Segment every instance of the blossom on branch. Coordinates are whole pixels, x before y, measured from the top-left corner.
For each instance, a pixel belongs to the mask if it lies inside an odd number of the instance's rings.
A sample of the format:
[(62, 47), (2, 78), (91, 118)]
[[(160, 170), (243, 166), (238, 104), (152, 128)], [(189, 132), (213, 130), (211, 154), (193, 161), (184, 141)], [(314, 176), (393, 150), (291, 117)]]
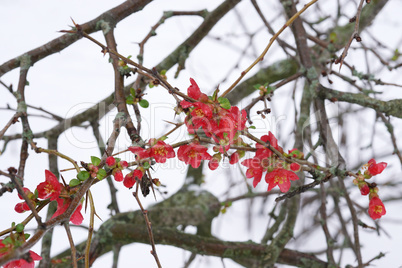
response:
[[(26, 211), (30, 211), (30, 209), (27, 203), (26, 202), (16, 203), (14, 210), (18, 213), (22, 213)], [(31, 192), (28, 188), (24, 187), (23, 186), (23, 190), (25, 194), (31, 201), (34, 206), (35, 207), (38, 200), (37, 199), (34, 193)], [(25, 200), (24, 199), (19, 193), (18, 196), (21, 200)]]
[(240, 111), (238, 107), (229, 105), (230, 103), (228, 99), (221, 97), (217, 98), (217, 91), (210, 97), (200, 91), (198, 86), (193, 79), (190, 79), (191, 85), (187, 90), (188, 96), (198, 101), (192, 103), (186, 100), (180, 101), (180, 106), (185, 109), (188, 109), (185, 123), (190, 134), (197, 134), (197, 130), (201, 129), (207, 137), (213, 138), (216, 143), (220, 145), (219, 152), (224, 153), (230, 149), (230, 145), (233, 144), (234, 140), (237, 136), (238, 132), (245, 129), (247, 119), (245, 110)]
[[(57, 200), (57, 204), (58, 204), (56, 212), (53, 214), (52, 218), (54, 218), (62, 214), (67, 210), (71, 203), (72, 199), (70, 198), (65, 198), (67, 199), (62, 198), (58, 198)], [(70, 218), (70, 222), (71, 222), (76, 225), (80, 225), (82, 223), (83, 219), (83, 217), (81, 213), (82, 206), (81, 202), (77, 207), (73, 213)]]
[(290, 181), (298, 180), (300, 178), (293, 172), (282, 168), (278, 168), (273, 170), (273, 171), (266, 174), (265, 180), (268, 184), (268, 191), (269, 191), (276, 186), (278, 186), (281, 192), (287, 192), (290, 188), (291, 184)]
[(153, 139), (152, 138), (149, 142), (152, 147), (149, 148), (149, 156), (154, 158), (157, 163), (165, 163), (168, 158), (172, 158), (175, 157), (175, 153), (172, 146), (168, 144), (161, 140), (158, 140), (155, 144)]
[(368, 211), (369, 215), (373, 220), (381, 218), (382, 216), (386, 214), (386, 210), (384, 205), (380, 198), (377, 196), (373, 196), (375, 197), (372, 197), (369, 203), (369, 209)]
[(263, 171), (263, 168), (261, 164), (261, 159), (256, 157), (248, 159), (246, 159), (241, 162), (242, 165), (247, 167), (246, 176), (248, 178), (253, 178), (254, 176), (253, 185), (255, 188), (257, 185), (261, 180), (262, 175)]
[[(264, 142), (270, 145), (280, 152), (283, 153), (283, 148), (278, 145), (278, 141), (274, 135), (269, 131), (268, 135), (262, 135), (260, 139)], [(272, 151), (263, 145), (262, 145), (258, 143), (256, 145), (257, 150), (256, 152), (256, 156), (267, 154), (269, 156), (270, 156), (274, 153)]]
[(179, 147), (177, 154), (179, 160), (191, 165), (194, 168), (198, 168), (200, 165), (202, 160), (211, 160), (212, 156), (207, 152), (208, 148), (203, 146), (198, 143), (194, 142), (191, 142), (193, 143), (183, 145)]
[(59, 182), (56, 177), (51, 171), (47, 170), (45, 170), (45, 182), (40, 183), (37, 187), (38, 193), (38, 197), (42, 199), (46, 199), (50, 198), (51, 201), (56, 200), (59, 196), (61, 191), (61, 187)]
[[(42, 257), (32, 251), (29, 251), (29, 255), (30, 261), (28, 261), (25, 259), (20, 259), (14, 260), (9, 262), (2, 267), (6, 268), (34, 268), (35, 264), (34, 265), (34, 261), (42, 260)], [(0, 257), (1, 257), (9, 253), (15, 246), (10, 243), (6, 243), (3, 239), (1, 240), (0, 241)]]
[(112, 156), (110, 156), (106, 158), (106, 164), (109, 168), (113, 168), (116, 164), (116, 159)]
[(137, 169), (132, 172), (131, 172), (124, 177), (123, 185), (129, 189), (133, 187), (136, 181), (141, 180), (144, 174), (144, 172), (142, 168), (137, 168)]
[(370, 175), (373, 176), (380, 174), (386, 168), (387, 164), (388, 163), (383, 162), (377, 163), (376, 162), (374, 159), (370, 159), (368, 162), (368, 168), (366, 172)]

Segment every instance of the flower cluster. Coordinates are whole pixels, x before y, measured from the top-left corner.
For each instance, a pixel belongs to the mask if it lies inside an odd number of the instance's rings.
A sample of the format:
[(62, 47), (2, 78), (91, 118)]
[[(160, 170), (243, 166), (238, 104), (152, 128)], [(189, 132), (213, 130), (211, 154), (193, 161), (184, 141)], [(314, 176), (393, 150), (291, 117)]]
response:
[[(0, 257), (8, 254), (14, 251), (21, 246), (26, 242), (30, 235), (23, 232), (25, 227), (22, 223), (15, 225), (15, 223), (12, 223), (12, 228), (8, 236), (3, 239), (0, 239)], [(34, 261), (43, 259), (39, 255), (32, 251), (29, 251), (23, 258), (11, 261), (4, 265), (3, 267), (8, 268), (34, 268)]]
[[(4, 239), (0, 240), (0, 257), (1, 257), (9, 253), (24, 243), (26, 238), (22, 235), (18, 235), (18, 233), (10, 236)], [(29, 260), (24, 259), (20, 259), (14, 260), (9, 262), (2, 267), (6, 268), (34, 268), (35, 265), (34, 262), (42, 259), (42, 257), (32, 251), (29, 251)]]
[(381, 173), (387, 167), (387, 163), (383, 162), (377, 163), (374, 159), (370, 159), (367, 164), (363, 165), (362, 170), (358, 172), (357, 177), (353, 181), (354, 184), (357, 185), (362, 195), (369, 195), (369, 206), (368, 213), (371, 218), (375, 220), (380, 218), (387, 213), (384, 205), (378, 194), (379, 189), (375, 183), (370, 183), (366, 181), (372, 177)]
[[(175, 157), (176, 155), (171, 145), (167, 144), (163, 141), (165, 137), (157, 140), (153, 138), (148, 141), (148, 147), (147, 149), (137, 146), (132, 146), (128, 148), (131, 152), (135, 154), (136, 160), (138, 161), (138, 165), (136, 169), (126, 175), (123, 182), (124, 186), (128, 188), (132, 188), (137, 180), (141, 180), (145, 173), (145, 170), (150, 167), (150, 160), (154, 159), (156, 163), (165, 163), (169, 159)], [(151, 180), (156, 184), (160, 184), (159, 181)]]
[(106, 160), (106, 166), (111, 169), (112, 169), (112, 175), (113, 175), (115, 180), (119, 182), (123, 181), (124, 177), (123, 176), (122, 170), (128, 167), (128, 163), (126, 161), (122, 161), (118, 158), (114, 158), (113, 156), (109, 156)]
[(185, 123), (190, 134), (195, 134), (200, 129), (206, 136), (211, 138), (220, 145), (219, 151), (222, 153), (226, 152), (234, 142), (238, 135), (238, 131), (244, 130), (246, 122), (246, 113), (244, 110), (240, 111), (238, 107), (230, 105), (228, 99), (220, 97), (217, 97), (217, 90), (212, 97), (210, 97), (200, 91), (199, 87), (193, 79), (190, 79), (191, 85), (188, 89), (188, 96), (196, 100), (196, 102), (191, 102), (184, 100), (180, 102), (181, 107), (187, 109), (187, 115), (185, 119)]
[[(265, 180), (268, 184), (268, 192), (276, 186), (278, 186), (281, 192), (287, 192), (290, 188), (291, 184), (290, 181), (298, 180), (299, 178), (294, 172), (299, 170), (300, 166), (296, 163), (292, 163), (290, 164), (280, 159), (269, 149), (267, 147), (260, 144), (256, 144), (257, 150), (253, 158), (246, 159), (240, 163), (247, 167), (246, 178), (254, 178), (253, 185), (255, 188), (261, 180), (263, 173), (267, 172), (265, 176)], [(261, 137), (262, 141), (270, 145), (282, 154), (284, 154), (283, 148), (279, 147), (277, 139), (270, 131), (269, 134)], [(296, 149), (294, 149), (288, 152), (291, 155), (302, 159), (303, 155)]]
[[(53, 215), (52, 218), (56, 217), (64, 213), (70, 205), (73, 198), (71, 196), (75, 194), (77, 190), (76, 188), (72, 188), (64, 185), (59, 182), (54, 174), (50, 170), (45, 170), (45, 181), (39, 184), (36, 188), (35, 192), (33, 193), (27, 188), (23, 188), (25, 194), (33, 205), (35, 208), (37, 204), (40, 204), (44, 200), (49, 199), (52, 201), (56, 201), (58, 205), (56, 211)], [(83, 217), (81, 213), (82, 204), (79, 204), (69, 220), (74, 224), (79, 225), (83, 222)], [(31, 210), (26, 202), (16, 204), (15, 208), (14, 208), (16, 212), (21, 213)], [(19, 196), (20, 199), (24, 199), (20, 195)]]

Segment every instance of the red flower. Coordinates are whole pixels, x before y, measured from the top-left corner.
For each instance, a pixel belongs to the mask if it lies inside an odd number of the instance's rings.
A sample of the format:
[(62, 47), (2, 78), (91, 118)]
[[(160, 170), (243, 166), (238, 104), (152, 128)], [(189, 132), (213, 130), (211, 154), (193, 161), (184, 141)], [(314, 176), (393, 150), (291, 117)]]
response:
[(110, 157), (107, 157), (106, 161), (106, 165), (110, 168), (115, 166), (116, 162), (116, 159), (112, 156), (108, 156)]
[(201, 92), (197, 84), (194, 79), (190, 78), (190, 82), (191, 84), (188, 89), (187, 92), (188, 96), (194, 99), (199, 100), (205, 102), (206, 102), (209, 100), (207, 95)]
[(363, 182), (363, 183), (358, 184), (358, 186), (360, 190), (362, 195), (366, 195), (369, 194), (370, 190), (370, 189), (367, 183)]
[(187, 92), (189, 97), (190, 97), (197, 100), (200, 98), (201, 94), (201, 92), (197, 84), (193, 78), (190, 78), (190, 82), (191, 84), (188, 88)]
[(179, 148), (177, 153), (178, 159), (186, 163), (186, 164), (190, 164), (193, 168), (197, 168), (200, 166), (201, 160), (211, 160), (212, 156), (207, 152), (208, 148), (201, 145), (197, 143), (194, 142), (187, 145), (183, 145)]
[(235, 164), (239, 161), (240, 157), (238, 152), (237, 151), (233, 153), (230, 157), (229, 163), (233, 165), (234, 164)]
[[(14, 210), (18, 213), (22, 213), (26, 211), (29, 211), (30, 209), (27, 203), (26, 202), (16, 203)], [(37, 201), (35, 196), (28, 188), (24, 187), (23, 186), (23, 190), (25, 194), (32, 202), (35, 207), (36, 205), (36, 201)], [(25, 200), (24, 199), (19, 193), (18, 196), (21, 200)]]
[[(23, 186), (23, 190), (26, 196), (31, 199), (35, 196), (34, 195), (28, 188), (24, 187)], [(18, 192), (18, 197), (22, 200), (24, 199)]]
[(191, 117), (191, 123), (189, 123), (193, 128), (197, 130), (197, 129), (202, 128), (206, 134), (208, 136), (212, 135), (210, 133), (212, 130), (211, 126), (212, 114), (212, 108), (210, 105), (199, 102), (197, 102), (193, 104), (195, 107), (190, 114), (192, 116), (187, 118), (188, 121)]
[(168, 158), (172, 158), (175, 157), (175, 153), (172, 146), (168, 144), (167, 145), (164, 141), (158, 140), (156, 144), (149, 148), (149, 156), (154, 158), (157, 163), (165, 163)]
[(247, 114), (245, 110), (241, 110), (241, 112), (237, 106), (232, 106), (230, 110), (229, 110), (231, 118), (232, 118), (235, 125), (235, 129), (240, 131), (244, 129), (245, 129), (247, 120)]
[(115, 181), (119, 182), (123, 181), (124, 178), (121, 170), (119, 169), (114, 169), (113, 172), (113, 174)]
[(374, 197), (370, 200), (369, 204), (369, 208), (368, 212), (370, 217), (375, 220), (376, 219), (380, 218), (387, 213), (384, 205), (380, 198), (378, 197)]
[(286, 192), (289, 190), (291, 185), (290, 180), (295, 181), (293, 180), (298, 180), (299, 178), (294, 172), (286, 170), (287, 169), (277, 168), (271, 172), (267, 173), (265, 179), (268, 184), (268, 191), (269, 191), (273, 188), (278, 185), (280, 189), (281, 192)]
[(254, 157), (255, 158), (245, 159), (245, 160), (241, 162), (241, 164), (247, 167), (246, 176), (248, 178), (253, 178), (254, 176), (253, 184), (254, 188), (261, 180), (262, 175), (263, 171), (263, 168), (261, 164), (261, 159)]
[(29, 211), (30, 209), (26, 202), (20, 202), (22, 203), (17, 203), (15, 206), (14, 210), (18, 213), (22, 213), (26, 211)]
[(368, 162), (369, 165), (368, 168), (367, 172), (372, 176), (378, 175), (378, 174), (382, 173), (382, 171), (386, 168), (387, 164), (388, 163), (382, 162), (381, 162), (377, 164), (375, 160), (374, 159), (370, 159)]
[[(40, 260), (43, 258), (40, 256), (33, 251), (29, 251), (30, 255), (30, 258), (33, 260), (30, 262), (25, 261), (27, 260), (22, 259), (14, 260), (4, 265), (4, 268), (34, 268), (34, 261)], [(0, 240), (0, 257), (1, 257), (6, 254), (8, 254), (8, 251), (11, 250), (13, 246), (9, 244), (7, 245), (3, 244), (2, 240)]]
[(14, 260), (4, 265), (4, 268), (34, 268), (35, 264), (34, 261), (42, 260), (42, 257), (32, 251), (29, 251), (30, 255), (30, 257), (32, 260), (32, 262), (27, 262), (26, 260), (22, 259)]
[(142, 170), (141, 169), (137, 169), (132, 172), (131, 172), (125, 176), (123, 183), (124, 186), (130, 189), (131, 188), (132, 188), (137, 180), (141, 180), (144, 174)]
[[(57, 201), (58, 206), (56, 211), (53, 215), (52, 218), (54, 218), (62, 214), (67, 210), (71, 203), (71, 198), (66, 199), (58, 198)], [(82, 206), (81, 202), (77, 207), (75, 211), (73, 213), (70, 218), (70, 222), (71, 222), (76, 225), (80, 225), (82, 223), (83, 219), (83, 217), (81, 213)]]
[(42, 199), (46, 199), (50, 198), (51, 201), (55, 200), (59, 197), (61, 190), (60, 184), (57, 179), (55, 175), (50, 171), (49, 170), (45, 170), (45, 178), (46, 176), (45, 182), (40, 183), (37, 187), (38, 193), (38, 197)]
[[(190, 98), (204, 102), (208, 102), (209, 99), (207, 95), (201, 92), (197, 84), (194, 80), (195, 79), (190, 78), (190, 83), (192, 84), (188, 87), (187, 94)], [(183, 108), (187, 108), (193, 106), (193, 103), (183, 100), (180, 104)]]
[(118, 164), (121, 169), (124, 169), (128, 167), (128, 165), (127, 161), (122, 160), (124, 161), (120, 161)]
[(215, 158), (213, 158), (209, 161), (208, 166), (210, 170), (214, 170), (218, 168), (219, 166), (219, 160)]
[(290, 165), (290, 169), (295, 172), (299, 171), (301, 167), (300, 166), (298, 163), (291, 163)]
[(123, 184), (125, 187), (129, 188), (129, 189), (133, 187), (136, 181), (134, 177), (132, 172), (130, 173), (129, 173), (124, 177)]
[[(269, 131), (269, 134), (267, 135), (263, 135), (260, 139), (266, 143), (268, 143), (280, 152), (283, 153), (283, 149), (278, 145), (278, 142), (274, 135)], [(270, 156), (272, 155), (272, 151), (262, 145), (258, 143), (256, 145), (257, 150), (256, 152), (256, 156), (260, 155), (261, 154), (268, 154), (268, 156)]]
[(136, 158), (143, 159), (147, 158), (149, 157), (149, 153), (146, 149), (136, 146), (132, 146), (128, 148), (130, 151), (136, 155)]

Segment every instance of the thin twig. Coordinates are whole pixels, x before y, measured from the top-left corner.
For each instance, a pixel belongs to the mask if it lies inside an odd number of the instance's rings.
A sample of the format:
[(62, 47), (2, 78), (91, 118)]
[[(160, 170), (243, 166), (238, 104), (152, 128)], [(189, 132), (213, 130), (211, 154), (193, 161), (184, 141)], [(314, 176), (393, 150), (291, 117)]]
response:
[(268, 44), (264, 50), (261, 54), (247, 69), (243, 71), (237, 80), (226, 90), (222, 93), (221, 97), (225, 97), (241, 80), (257, 63), (263, 60), (269, 49), (273, 43), (284, 30), (289, 26), (308, 8), (316, 2), (319, 0), (312, 0), (307, 4), (299, 11), (288, 20), (282, 27), (270, 40)]
[(18, 122), (18, 118), (23, 114), (20, 112), (16, 112), (6, 125), (0, 132), (0, 140), (1, 140), (5, 133), (11, 125), (16, 124), (14, 123)]
[(402, 157), (401, 152), (400, 152), (396, 141), (396, 137), (394, 133), (394, 128), (392, 124), (391, 123), (389, 117), (388, 119), (382, 114), (384, 113), (377, 112), (377, 116), (378, 114), (379, 116), (384, 123), (387, 128), (387, 129), (390, 134), (392, 143), (394, 148), (394, 152), (398, 157), (401, 164), (402, 166)]
[(94, 229), (94, 224), (95, 208), (93, 198), (90, 190), (89, 189), (88, 194), (90, 205), (90, 220), (88, 232), (88, 236), (86, 244), (85, 253), (85, 268), (89, 268), (90, 264), (89, 253), (90, 255), (90, 249), (92, 238), (93, 233)]
[(71, 158), (55, 150), (51, 150), (42, 148), (41, 147), (37, 147), (36, 144), (32, 143), (31, 145), (35, 151), (36, 153), (40, 153), (44, 152), (44, 153), (56, 155), (63, 159), (64, 159), (68, 161), (73, 164), (73, 165), (77, 172), (78, 173), (80, 172), (80, 168), (77, 163), (76, 161), (75, 161)]
[(326, 249), (327, 256), (329, 263), (334, 265), (335, 263), (334, 257), (333, 255), (334, 241), (329, 231), (328, 224), (327, 210), (326, 208), (327, 196), (324, 183), (321, 183), (320, 186), (321, 205), (320, 207), (321, 223), (323, 231), (324, 232), (327, 244), (327, 251)]
[(65, 221), (64, 224), (65, 229), (67, 234), (70, 245), (71, 251), (72, 263), (74, 268), (77, 268), (77, 261), (76, 254), (77, 254), (73, 239), (69, 225), (69, 222), (67, 221)]
[(344, 196), (347, 202), (351, 215), (352, 222), (354, 233), (353, 231), (354, 236), (354, 240), (355, 254), (358, 262), (358, 266), (359, 268), (363, 267), (361, 251), (360, 245), (360, 241), (358, 227), (358, 220), (355, 208), (354, 207), (353, 202), (350, 197), (349, 193), (348, 193), (342, 177), (340, 177), (338, 181), (339, 181), (341, 188), (343, 191)]
[(335, 64), (340, 63), (340, 65), (339, 70), (340, 70), (344, 61), (345, 57), (346, 57), (351, 44), (354, 39), (359, 42), (361, 41), (361, 37), (359, 35), (359, 27), (360, 17), (363, 5), (363, 3), (366, 1), (364, 0), (360, 0), (360, 3), (358, 7), (356, 15), (355, 24), (354, 30), (344, 50), (341, 55), (335, 62)]
[(133, 192), (133, 196), (134, 196), (141, 210), (145, 220), (148, 231), (149, 238), (150, 242), (152, 248), (151, 253), (153, 256), (157, 264), (158, 268), (160, 268), (162, 267), (157, 254), (154, 239), (151, 224), (148, 217), (148, 211), (144, 209), (142, 205), (138, 196), (139, 184), (138, 182), (136, 185), (136, 192)]

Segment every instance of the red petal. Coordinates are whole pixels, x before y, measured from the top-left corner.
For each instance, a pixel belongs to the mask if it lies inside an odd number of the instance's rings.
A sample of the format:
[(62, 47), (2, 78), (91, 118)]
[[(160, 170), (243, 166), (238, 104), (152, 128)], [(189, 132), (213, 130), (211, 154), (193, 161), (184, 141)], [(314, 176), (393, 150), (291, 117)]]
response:
[(195, 79), (190, 78), (190, 80), (191, 86), (189, 86), (188, 91), (188, 96), (194, 99), (198, 100), (201, 94), (201, 92), (197, 84), (194, 80)]
[(193, 103), (189, 102), (185, 100), (182, 100), (180, 103), (180, 105), (184, 108), (188, 108), (193, 106)]
[(71, 222), (76, 225), (80, 225), (82, 223), (83, 219), (83, 217), (81, 213), (82, 205), (83, 204), (79, 204), (78, 206), (70, 218), (70, 222)]

